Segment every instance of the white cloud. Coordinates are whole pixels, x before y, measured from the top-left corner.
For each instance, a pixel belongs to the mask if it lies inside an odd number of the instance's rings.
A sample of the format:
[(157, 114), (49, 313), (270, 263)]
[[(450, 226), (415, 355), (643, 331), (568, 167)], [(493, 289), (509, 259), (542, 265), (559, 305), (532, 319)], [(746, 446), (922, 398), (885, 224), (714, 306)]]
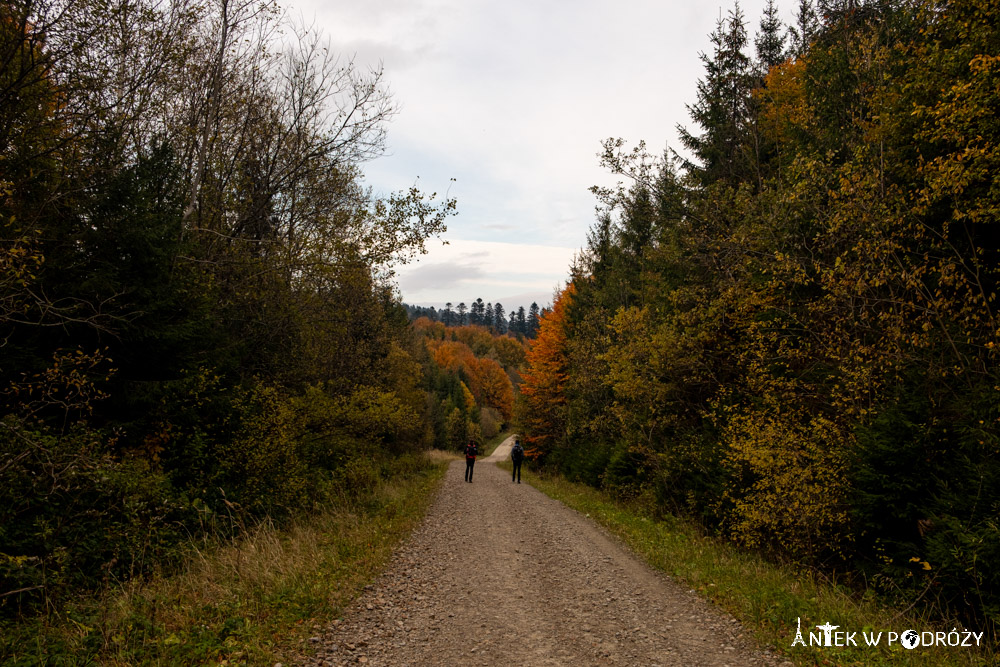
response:
[(542, 305), (549, 303), (554, 289), (564, 284), (577, 249), (573, 248), (472, 240), (452, 239), (447, 245), (437, 246), (433, 244), (428, 253), (418, 263), (399, 268), (398, 280), (404, 301), (412, 304), (440, 306), (447, 302), (473, 302), (477, 297), (489, 302), (500, 302), (507, 306), (529, 305), (533, 300)]
[[(462, 239), (566, 248), (582, 245), (594, 216), (594, 201), (587, 189), (593, 184), (609, 185), (615, 181), (599, 167), (596, 155), (604, 137), (623, 137), (634, 143), (643, 138), (651, 151), (660, 152), (668, 141), (677, 148), (676, 124), (690, 125), (685, 105), (695, 102), (696, 81), (704, 74), (698, 53), (709, 48), (708, 35), (733, 3), (702, 3), (677, 0), (636, 0), (614, 3), (603, 0), (373, 0), (351, 3), (298, 0), (292, 11), (315, 17), (338, 51), (356, 55), (359, 66), (384, 62), (386, 78), (402, 111), (388, 126), (389, 155), (365, 166), (368, 183), (383, 191), (407, 188), (420, 176), (419, 187), (442, 192), (447, 188), (458, 199), (459, 215), (449, 221), (450, 234)], [(765, 0), (742, 1), (752, 41)], [(450, 286), (422, 284), (419, 290), (400, 281), (404, 296), (445, 293)], [(536, 293), (549, 293), (558, 282), (547, 275), (515, 281), (538, 281)], [(445, 263), (437, 271), (417, 273), (414, 280), (448, 279)], [(455, 275), (452, 286), (475, 285), (470, 276)], [(788, 0), (782, 10), (787, 22), (796, 3)], [(503, 273), (484, 267), (486, 277)], [(560, 279), (567, 275), (563, 257)], [(451, 292), (445, 300), (462, 297)]]

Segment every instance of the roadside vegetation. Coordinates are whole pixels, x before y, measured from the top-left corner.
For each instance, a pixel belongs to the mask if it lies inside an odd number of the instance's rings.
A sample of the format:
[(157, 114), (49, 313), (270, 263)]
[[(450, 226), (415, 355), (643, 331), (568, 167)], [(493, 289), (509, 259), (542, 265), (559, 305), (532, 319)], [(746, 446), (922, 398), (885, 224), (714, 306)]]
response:
[[(1000, 323), (996, 307), (1000, 283), (1000, 118), (996, 113), (1000, 76), (1000, 4), (992, 0), (798, 1), (792, 26), (783, 26), (773, 1), (757, 23), (734, 4), (713, 30), (687, 129), (680, 132), (685, 154), (653, 154), (617, 138), (606, 141), (602, 161), (621, 181), (617, 188), (595, 189), (600, 211), (570, 278), (529, 347), (517, 409), (528, 453), (539, 465), (622, 498), (648, 498), (658, 513), (689, 519), (709, 534), (880, 599), (888, 606), (983, 631), (993, 645), (1000, 636)], [(788, 606), (786, 624), (802, 614)]]
[(382, 75), (335, 56), (320, 33), (287, 20), (275, 2), (207, 3), (185, 0), (43, 0), (0, 4), (0, 643), (6, 660), (52, 664), (92, 660), (176, 664), (233, 655), (244, 642), (253, 661), (268, 652), (278, 630), (317, 617), (321, 586), (343, 582), (334, 607), (371, 571), (367, 549), (378, 559), (421, 504), (422, 452), (434, 443), (425, 378), (418, 356), (425, 354), (395, 290), (393, 270), (423, 252), (426, 239), (442, 234), (456, 202), (416, 190), (376, 194), (364, 182), (363, 166), (383, 152), (386, 122), (397, 112)]
[[(897, 643), (889, 650), (885, 636), (877, 649), (863, 645), (861, 631), (950, 631), (957, 626), (944, 623), (936, 609), (897, 609), (871, 595), (860, 596), (852, 588), (838, 585), (835, 579), (798, 566), (777, 564), (763, 555), (710, 536), (690, 521), (660, 514), (641, 501), (623, 501), (590, 486), (567, 481), (563, 476), (548, 474), (530, 474), (524, 481), (599, 523), (655, 568), (731, 613), (747, 627), (761, 643), (772, 646), (799, 665), (894, 665), (935, 666), (996, 664), (996, 647), (984, 636), (983, 648), (943, 647), (905, 649)], [(806, 641), (817, 625), (829, 623), (857, 633), (859, 647), (828, 648), (792, 646), (800, 616)]]
[(432, 462), (424, 456), (411, 456), (395, 464), (395, 469), (363, 492), (344, 497), (338, 506), (300, 517), (281, 528), (268, 520), (243, 528), (235, 539), (207, 537), (187, 546), (188, 552), (176, 574), (122, 582), (93, 595), (77, 595), (65, 601), (59, 612), (0, 627), (0, 659), (5, 665), (112, 664), (144, 665), (163, 664), (239, 664), (272, 665), (311, 651), (310, 638), (321, 633), (385, 566), (393, 550), (421, 521), (449, 462)]

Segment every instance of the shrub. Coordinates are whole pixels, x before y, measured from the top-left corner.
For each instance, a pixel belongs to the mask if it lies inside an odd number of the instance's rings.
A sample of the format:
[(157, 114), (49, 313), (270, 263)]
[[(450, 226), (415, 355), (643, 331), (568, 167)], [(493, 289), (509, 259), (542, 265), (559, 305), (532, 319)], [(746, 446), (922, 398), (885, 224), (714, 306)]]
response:
[(175, 495), (165, 476), (140, 459), (115, 460), (108, 452), (108, 441), (95, 431), (79, 427), (65, 435), (54, 434), (40, 427), (31, 427), (10, 416), (0, 423), (0, 482), (0, 594), (0, 613), (6, 615), (47, 602), (54, 603), (74, 588), (93, 588), (109, 580), (150, 573), (157, 562), (171, 555), (185, 536), (178, 522), (193, 518), (193, 509)]

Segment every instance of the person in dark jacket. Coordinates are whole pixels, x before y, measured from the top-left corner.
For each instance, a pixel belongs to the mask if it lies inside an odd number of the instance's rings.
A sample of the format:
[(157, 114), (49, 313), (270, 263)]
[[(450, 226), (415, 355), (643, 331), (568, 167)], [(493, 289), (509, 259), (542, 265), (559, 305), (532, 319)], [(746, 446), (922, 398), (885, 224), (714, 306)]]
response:
[(513, 466), (512, 482), (516, 481), (519, 485), (520, 483), (521, 466), (524, 458), (524, 451), (518, 438), (516, 439), (514, 445), (511, 451), (511, 455)]
[(476, 443), (474, 441), (470, 440), (465, 450), (466, 462), (465, 481), (471, 483), (473, 475), (474, 467), (478, 450)]

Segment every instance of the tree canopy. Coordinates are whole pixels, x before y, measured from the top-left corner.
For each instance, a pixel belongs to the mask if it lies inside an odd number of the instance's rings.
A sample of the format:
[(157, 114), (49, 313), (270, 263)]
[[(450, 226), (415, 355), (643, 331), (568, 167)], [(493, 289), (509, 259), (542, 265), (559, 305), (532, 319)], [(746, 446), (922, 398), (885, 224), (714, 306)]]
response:
[(443, 232), (456, 203), (413, 189), (380, 197), (363, 183), (363, 165), (383, 151), (386, 122), (397, 112), (380, 70), (368, 71), (335, 54), (320, 34), (287, 21), (272, 2), (236, 2), (41, 0), (0, 6), (0, 544), (0, 617), (43, 603), (53, 609), (68, 591), (154, 571), (185, 539), (217, 525), (214, 516), (282, 518), (363, 488), (391, 458), (426, 446), (426, 404), (413, 342), (392, 281), (393, 269), (423, 252), (425, 239)]
[(654, 156), (619, 139), (606, 141), (602, 162), (624, 181), (618, 189), (595, 189), (602, 206), (567, 292), (573, 298), (543, 321), (525, 373), (523, 426), (549, 466), (627, 497), (641, 497), (664, 510), (688, 515), (737, 543), (840, 574), (913, 605), (932, 598), (939, 610), (995, 632), (1000, 594), (1000, 406), (996, 302), (999, 272), (997, 167), (1000, 126), (996, 113), (1000, 46), (998, 5), (982, 0), (807, 2), (799, 2), (787, 52), (772, 3), (764, 13), (752, 60), (744, 17), (737, 5), (719, 22), (690, 113), (694, 128), (681, 133), (687, 156)]

